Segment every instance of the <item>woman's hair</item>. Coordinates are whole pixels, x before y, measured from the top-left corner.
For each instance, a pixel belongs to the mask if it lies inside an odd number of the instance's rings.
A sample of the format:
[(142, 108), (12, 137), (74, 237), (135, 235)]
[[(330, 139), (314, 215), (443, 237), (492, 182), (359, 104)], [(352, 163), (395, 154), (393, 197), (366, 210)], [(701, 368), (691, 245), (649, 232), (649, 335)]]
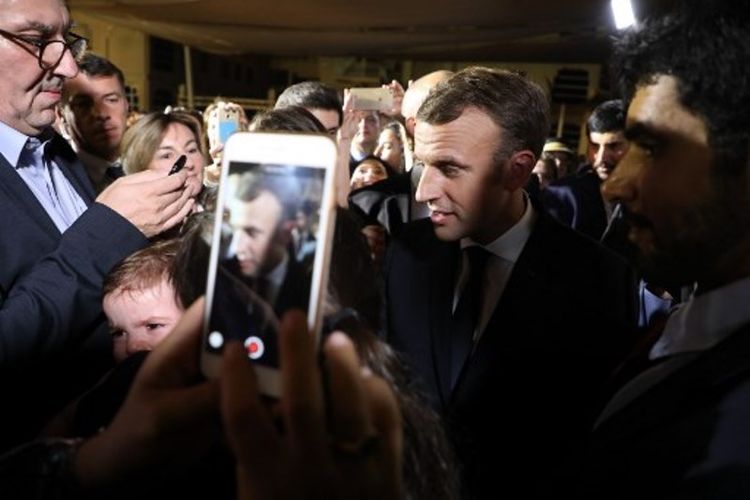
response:
[(124, 135), (121, 147), (121, 159), (124, 170), (127, 174), (131, 174), (146, 170), (151, 162), (169, 126), (174, 123), (182, 124), (192, 132), (198, 143), (201, 153), (205, 158), (205, 150), (200, 122), (191, 114), (183, 111), (174, 111), (170, 112), (156, 112), (145, 115), (139, 119), (128, 129)]
[(406, 364), (390, 346), (376, 335), (380, 328), (380, 283), (370, 255), (370, 251), (356, 216), (344, 208), (338, 208), (332, 250), (328, 294), (329, 303), (338, 311), (326, 320), (329, 329), (343, 330), (351, 338), (362, 362), (376, 374), (386, 380), (395, 393), (402, 416), (404, 437), (403, 458), (403, 475), (405, 490), (409, 499), (423, 499), (446, 500), (458, 498), (459, 484), (456, 460), (440, 418), (428, 405)]
[(397, 137), (401, 145), (402, 167), (398, 165), (393, 165), (393, 169), (406, 171), (410, 170), (413, 164), (413, 156), (411, 146), (409, 142), (408, 135), (404, 126), (401, 122), (395, 120), (386, 124), (383, 128), (383, 130), (390, 129)]

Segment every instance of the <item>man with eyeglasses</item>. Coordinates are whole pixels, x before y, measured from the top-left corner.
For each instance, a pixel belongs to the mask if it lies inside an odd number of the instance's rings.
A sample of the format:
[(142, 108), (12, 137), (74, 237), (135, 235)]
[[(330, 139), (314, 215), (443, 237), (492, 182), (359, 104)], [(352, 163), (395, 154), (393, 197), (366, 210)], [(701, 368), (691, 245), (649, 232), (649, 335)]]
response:
[(5, 405), (0, 415), (0, 450), (35, 433), (46, 418), (106, 368), (110, 349), (100, 306), (102, 281), (108, 270), (124, 257), (147, 244), (147, 239), (179, 223), (192, 207), (189, 189), (185, 189), (186, 173), (166, 177), (147, 172), (119, 179), (97, 197), (80, 163), (64, 139), (52, 129), (64, 82), (78, 73), (76, 59), (86, 50), (86, 40), (69, 32), (71, 22), (66, 4), (60, 0), (0, 0), (0, 385)]

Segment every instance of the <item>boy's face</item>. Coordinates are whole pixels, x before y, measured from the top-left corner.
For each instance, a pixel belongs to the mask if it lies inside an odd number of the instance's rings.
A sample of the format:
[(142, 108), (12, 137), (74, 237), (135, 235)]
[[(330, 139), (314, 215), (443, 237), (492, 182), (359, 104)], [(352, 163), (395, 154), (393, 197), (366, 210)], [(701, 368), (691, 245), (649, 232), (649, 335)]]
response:
[(150, 351), (164, 338), (169, 334), (182, 316), (184, 311), (176, 302), (174, 289), (164, 278), (159, 284), (152, 287), (139, 290), (126, 290), (118, 289), (104, 297), (103, 304), (103, 309), (108, 319), (113, 341), (113, 353), (116, 361), (120, 362), (132, 354), (139, 351)]

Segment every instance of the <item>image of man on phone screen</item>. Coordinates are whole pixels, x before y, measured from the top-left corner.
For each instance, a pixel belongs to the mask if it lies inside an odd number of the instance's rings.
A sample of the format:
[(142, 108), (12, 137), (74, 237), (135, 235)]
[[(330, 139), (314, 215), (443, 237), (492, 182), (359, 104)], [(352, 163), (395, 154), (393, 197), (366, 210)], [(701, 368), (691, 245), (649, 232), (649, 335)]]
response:
[(307, 310), (309, 299), (310, 275), (291, 254), (291, 231), (294, 226), (296, 214), (300, 207), (301, 196), (297, 179), (289, 175), (262, 174), (252, 171), (230, 176), (229, 183), (236, 188), (226, 203), (232, 235), (226, 267), (271, 305), (279, 318), (288, 310), (292, 308)]

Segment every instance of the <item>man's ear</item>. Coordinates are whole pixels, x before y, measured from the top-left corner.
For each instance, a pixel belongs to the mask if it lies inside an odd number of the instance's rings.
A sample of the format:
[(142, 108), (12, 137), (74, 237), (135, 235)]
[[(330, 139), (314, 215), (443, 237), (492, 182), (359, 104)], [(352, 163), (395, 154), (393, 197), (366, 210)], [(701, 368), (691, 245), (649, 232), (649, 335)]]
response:
[(508, 170), (505, 179), (506, 187), (510, 190), (522, 189), (528, 183), (531, 173), (536, 162), (536, 158), (533, 152), (529, 150), (521, 150), (513, 153), (509, 159)]
[(281, 223), (278, 227), (276, 233), (276, 240), (278, 244), (284, 247), (290, 243), (291, 239), (291, 233), (295, 223), (295, 222), (292, 218)]

